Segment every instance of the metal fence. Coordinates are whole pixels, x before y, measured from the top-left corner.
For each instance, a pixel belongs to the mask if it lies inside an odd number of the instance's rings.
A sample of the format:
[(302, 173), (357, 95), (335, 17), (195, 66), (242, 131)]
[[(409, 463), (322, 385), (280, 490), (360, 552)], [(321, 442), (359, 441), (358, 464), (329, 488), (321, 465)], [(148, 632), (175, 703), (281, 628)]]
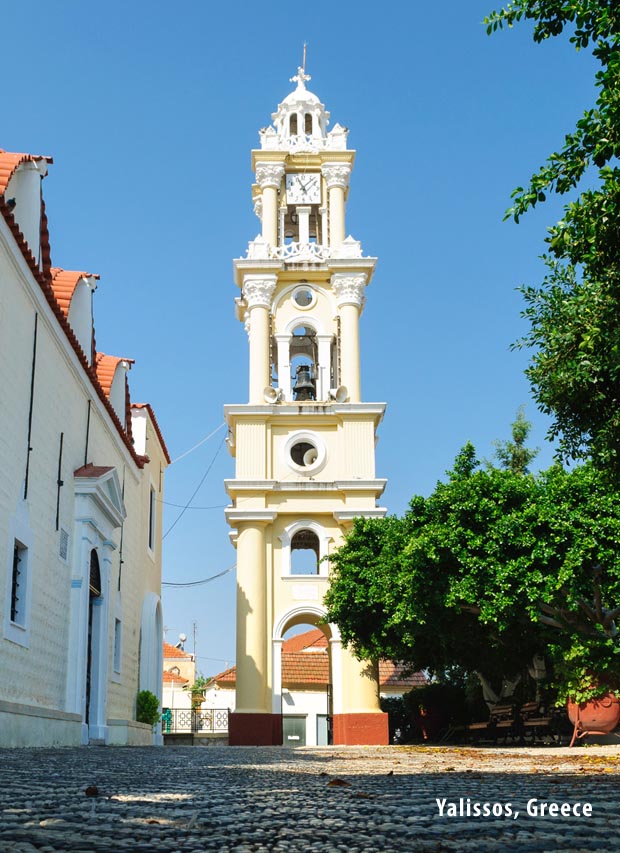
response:
[(228, 723), (229, 709), (182, 709), (164, 708), (162, 712), (162, 734), (196, 733), (220, 733), (224, 734), (228, 732)]

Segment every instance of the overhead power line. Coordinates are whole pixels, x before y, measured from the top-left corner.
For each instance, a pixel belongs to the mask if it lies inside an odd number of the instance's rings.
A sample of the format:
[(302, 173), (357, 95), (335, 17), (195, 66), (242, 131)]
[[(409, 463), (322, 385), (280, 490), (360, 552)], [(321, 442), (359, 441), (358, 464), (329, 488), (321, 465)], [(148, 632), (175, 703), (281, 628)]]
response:
[(180, 520), (189, 507), (192, 501), (201, 487), (209, 473), (225, 441), (225, 436), (221, 441), (203, 476), (197, 486), (186, 505), (183, 508), (175, 520), (163, 535), (162, 540), (166, 538)]
[(162, 582), (162, 586), (177, 588), (188, 588), (200, 586), (208, 583), (227, 574), (236, 568), (236, 564), (234, 564), (223, 571), (207, 578), (189, 582)]
[(195, 445), (189, 449), (173, 460), (170, 464), (174, 464), (184, 458), (210, 439), (226, 425), (223, 421), (218, 427), (209, 434), (202, 439)]

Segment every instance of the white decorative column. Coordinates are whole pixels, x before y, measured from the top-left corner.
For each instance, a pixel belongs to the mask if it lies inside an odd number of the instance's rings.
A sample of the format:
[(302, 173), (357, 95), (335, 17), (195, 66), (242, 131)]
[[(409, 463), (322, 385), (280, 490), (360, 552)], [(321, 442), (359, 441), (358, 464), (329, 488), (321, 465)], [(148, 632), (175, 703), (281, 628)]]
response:
[(331, 367), (331, 347), (332, 337), (329, 335), (317, 335), (318, 351), (317, 400), (322, 401), (327, 400), (329, 396)]
[(284, 165), (280, 163), (258, 163), (256, 167), (256, 178), (262, 192), (262, 236), (267, 243), (274, 247), (278, 245), (278, 193), (284, 172)]
[(331, 279), (332, 288), (336, 298), (340, 319), (340, 348), (341, 370), (340, 382), (348, 388), (349, 402), (359, 402), (361, 398), (359, 333), (359, 322), (360, 310), (364, 301), (364, 293), (367, 277), (365, 273), (334, 273)]
[(299, 224), (299, 243), (304, 245), (309, 243), (310, 240), (309, 219), (311, 211), (311, 206), (297, 206), (296, 210)]
[(351, 166), (345, 163), (324, 163), (322, 167), (322, 173), (325, 179), (329, 197), (329, 246), (333, 248), (338, 247), (345, 238), (345, 191), (348, 186)]
[(270, 350), (269, 346), (270, 328), (269, 320), (271, 304), (277, 281), (277, 275), (245, 275), (243, 281), (243, 296), (248, 306), (249, 324), (249, 404), (261, 404), (265, 402), (263, 396), (265, 387), (271, 384), (270, 377)]
[(290, 334), (276, 334), (277, 350), (278, 372), (278, 384), (284, 395), (284, 400), (288, 401), (292, 401), (292, 389), (290, 359)]
[(255, 522), (238, 523), (237, 558), (237, 637), (236, 660), (236, 711), (243, 713), (263, 713), (272, 711), (267, 705), (266, 687), (267, 675), (267, 649), (265, 551), (264, 525), (261, 521)]

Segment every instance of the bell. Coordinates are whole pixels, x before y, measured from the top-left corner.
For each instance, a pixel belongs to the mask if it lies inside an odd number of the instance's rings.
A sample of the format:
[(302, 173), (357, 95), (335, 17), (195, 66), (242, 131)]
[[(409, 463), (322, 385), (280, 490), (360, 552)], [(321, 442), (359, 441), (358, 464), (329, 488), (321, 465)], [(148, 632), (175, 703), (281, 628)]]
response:
[(300, 365), (296, 371), (296, 381), (293, 389), (295, 397), (295, 401), (300, 401), (315, 400), (316, 396), (315, 386), (315, 382), (311, 377), (311, 370), (309, 365)]

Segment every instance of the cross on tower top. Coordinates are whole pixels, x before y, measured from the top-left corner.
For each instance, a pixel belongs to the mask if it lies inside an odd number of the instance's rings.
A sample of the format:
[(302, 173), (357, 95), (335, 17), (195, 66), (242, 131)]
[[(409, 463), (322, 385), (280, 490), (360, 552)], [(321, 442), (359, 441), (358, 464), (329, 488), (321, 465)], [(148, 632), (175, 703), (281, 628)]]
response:
[(306, 59), (307, 45), (308, 44), (304, 43), (303, 50), (303, 57), (301, 66), (299, 66), (297, 70), (297, 74), (290, 78), (290, 82), (296, 82), (299, 88), (305, 88), (305, 82), (312, 79), (310, 75), (306, 74), (305, 70), (306, 64)]

